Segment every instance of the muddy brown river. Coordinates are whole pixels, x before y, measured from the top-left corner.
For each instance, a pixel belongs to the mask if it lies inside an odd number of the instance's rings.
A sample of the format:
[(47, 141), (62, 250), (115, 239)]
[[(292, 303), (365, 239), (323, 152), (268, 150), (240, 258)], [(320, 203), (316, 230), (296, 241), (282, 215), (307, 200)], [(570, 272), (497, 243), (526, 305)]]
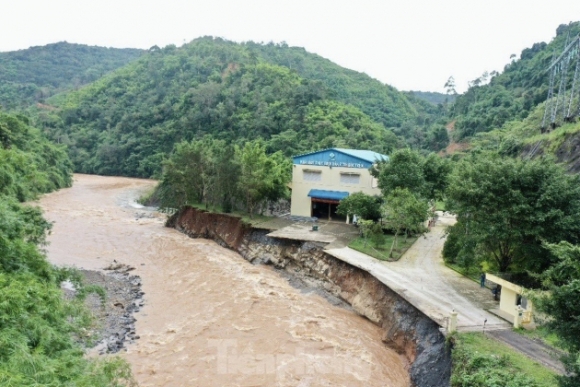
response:
[(267, 266), (250, 264), (237, 254), (208, 240), (190, 238), (174, 230), (163, 227), (164, 216), (140, 207), (134, 201), (141, 193), (154, 185), (153, 181), (114, 177), (103, 177), (77, 174), (74, 178), (74, 186), (45, 196), (39, 201), (46, 217), (54, 223), (47, 250), (51, 263), (89, 269), (102, 269), (114, 260), (136, 267), (134, 273), (142, 277), (145, 305), (136, 315), (136, 332), (141, 337), (121, 354), (131, 365), (139, 386), (378, 386), (401, 387), (410, 385), (405, 360), (382, 343), (380, 328), (349, 310), (333, 305), (321, 296), (294, 288), (274, 270)]

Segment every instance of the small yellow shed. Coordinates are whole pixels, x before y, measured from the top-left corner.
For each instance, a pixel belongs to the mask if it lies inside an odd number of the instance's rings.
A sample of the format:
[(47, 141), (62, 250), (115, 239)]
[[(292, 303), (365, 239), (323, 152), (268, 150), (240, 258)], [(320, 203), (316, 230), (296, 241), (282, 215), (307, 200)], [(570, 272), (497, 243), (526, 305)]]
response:
[(520, 322), (525, 326), (533, 323), (533, 305), (531, 301), (524, 296), (524, 288), (492, 274), (486, 273), (486, 281), (487, 281), (500, 286), (500, 298), (499, 309), (492, 309), (491, 312), (508, 321), (514, 323), (515, 327), (519, 327), (519, 323), (516, 320), (516, 316), (520, 315)]

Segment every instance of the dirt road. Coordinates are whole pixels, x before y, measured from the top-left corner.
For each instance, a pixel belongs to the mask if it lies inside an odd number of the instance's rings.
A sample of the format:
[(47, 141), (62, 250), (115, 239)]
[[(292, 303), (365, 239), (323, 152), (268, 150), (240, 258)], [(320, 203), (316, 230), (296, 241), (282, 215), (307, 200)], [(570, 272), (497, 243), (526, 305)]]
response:
[(381, 343), (381, 332), (377, 326), (346, 309), (334, 306), (321, 297), (292, 287), (274, 271), (264, 266), (253, 266), (233, 252), (225, 249), (211, 241), (191, 239), (174, 230), (163, 227), (164, 217), (133, 203), (139, 193), (153, 185), (152, 181), (124, 178), (75, 175), (74, 187), (45, 196), (40, 202), (47, 218), (56, 223), (49, 238), (48, 257), (54, 264), (75, 266), (90, 269), (100, 269), (115, 260), (136, 267), (135, 274), (141, 276), (145, 305), (135, 316), (137, 333), (140, 337), (123, 355), (130, 363), (140, 386), (409, 386), (409, 379), (404, 359)]

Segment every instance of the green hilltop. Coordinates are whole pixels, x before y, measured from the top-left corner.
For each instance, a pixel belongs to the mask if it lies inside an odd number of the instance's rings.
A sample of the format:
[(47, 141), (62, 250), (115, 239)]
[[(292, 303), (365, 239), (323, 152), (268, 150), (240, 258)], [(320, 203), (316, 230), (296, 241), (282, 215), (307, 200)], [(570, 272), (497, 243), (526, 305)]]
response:
[(53, 44), (33, 47), (23, 50), (8, 52), (0, 52), (0, 104), (5, 110), (22, 109), (35, 102), (42, 102), (50, 96), (56, 93), (76, 88), (96, 80), (107, 73), (124, 65), (138, 58), (144, 51), (137, 49), (124, 49), (108, 48), (60, 42)]
[(174, 46), (154, 47), (139, 59), (78, 90), (58, 95), (48, 100), (57, 110), (45, 109), (39, 113), (39, 124), (57, 142), (67, 144), (77, 172), (148, 177), (160, 172), (161, 161), (179, 141), (198, 139), (208, 135), (233, 144), (260, 138), (264, 140), (270, 153), (280, 150), (289, 155), (330, 146), (364, 148), (386, 153), (408, 142), (417, 148), (440, 149), (446, 145), (447, 139), (440, 113), (434, 105), (405, 94), (366, 75), (345, 69), (317, 55), (283, 44), (236, 43), (217, 38), (204, 37), (178, 48)]

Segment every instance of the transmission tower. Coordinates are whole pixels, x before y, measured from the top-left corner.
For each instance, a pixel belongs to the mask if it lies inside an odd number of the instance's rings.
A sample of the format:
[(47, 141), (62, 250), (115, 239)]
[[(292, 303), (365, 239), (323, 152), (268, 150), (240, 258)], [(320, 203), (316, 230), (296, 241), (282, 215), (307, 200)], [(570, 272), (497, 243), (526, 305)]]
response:
[[(546, 131), (546, 121), (549, 115), (550, 123), (550, 129), (554, 129), (561, 123), (565, 121), (571, 122), (575, 120), (580, 114), (580, 34), (570, 42), (569, 35), (562, 52), (548, 67), (547, 72), (550, 72), (548, 93), (541, 128), (542, 133)], [(569, 95), (568, 96), (567, 87), (570, 82), (569, 68), (572, 63), (575, 69), (572, 77)], [(558, 92), (556, 96), (553, 94), (557, 86)]]

